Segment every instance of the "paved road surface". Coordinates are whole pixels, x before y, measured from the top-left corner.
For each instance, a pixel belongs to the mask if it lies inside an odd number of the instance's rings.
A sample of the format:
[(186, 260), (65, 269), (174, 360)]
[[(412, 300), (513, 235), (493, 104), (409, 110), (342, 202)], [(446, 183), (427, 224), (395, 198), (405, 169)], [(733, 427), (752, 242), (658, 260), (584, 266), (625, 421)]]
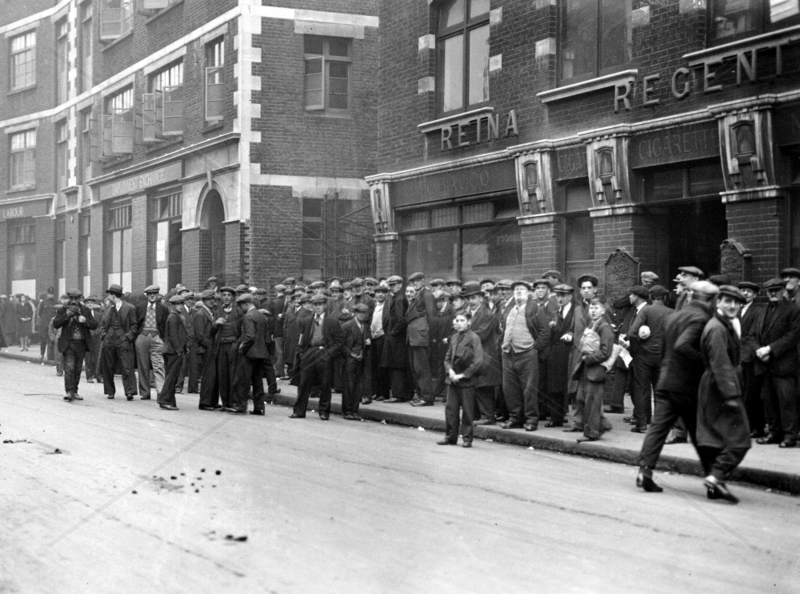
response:
[(154, 402), (105, 400), (98, 384), (83, 387), (84, 402), (66, 403), (52, 369), (5, 360), (0, 365), (5, 382), (0, 394), (0, 438), (17, 442), (0, 444), (0, 544), (0, 592), (484, 592), (586, 593), (797, 592), (800, 581), (800, 499), (745, 487), (734, 487), (742, 502), (738, 507), (706, 500), (698, 478), (670, 475), (657, 477), (668, 490), (659, 496), (634, 489), (634, 468), (479, 441), (472, 450), (434, 445), (440, 434), (371, 423), (288, 419), (288, 409), (270, 406), (264, 418), (197, 411), (197, 396), (179, 396), (180, 412), (160, 411)]

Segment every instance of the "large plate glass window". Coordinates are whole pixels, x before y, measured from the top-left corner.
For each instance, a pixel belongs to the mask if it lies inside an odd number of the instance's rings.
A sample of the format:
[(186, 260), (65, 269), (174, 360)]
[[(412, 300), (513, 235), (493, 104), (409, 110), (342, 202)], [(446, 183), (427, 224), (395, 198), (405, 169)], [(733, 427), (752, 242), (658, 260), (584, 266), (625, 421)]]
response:
[(152, 240), (153, 250), (151, 260), (153, 264), (152, 275), (152, 282), (162, 288), (173, 287), (181, 280), (182, 264), (181, 224), (182, 208), (182, 195), (179, 191), (169, 194), (153, 198), (151, 204)]
[(120, 284), (126, 292), (131, 290), (132, 252), (131, 203), (117, 203), (107, 209), (107, 230), (108, 284)]

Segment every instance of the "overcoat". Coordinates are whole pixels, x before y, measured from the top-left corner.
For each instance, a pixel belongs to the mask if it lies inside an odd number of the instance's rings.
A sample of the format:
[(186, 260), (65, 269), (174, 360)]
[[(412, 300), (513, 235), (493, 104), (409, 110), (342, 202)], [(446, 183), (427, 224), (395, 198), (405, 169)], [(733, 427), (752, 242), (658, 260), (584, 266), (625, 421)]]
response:
[(483, 355), (483, 360), (475, 383), (475, 387), (492, 387), (502, 385), (502, 364), (500, 359), (498, 341), (498, 320), (485, 304), (481, 304), (473, 313), (470, 328), (480, 339)]
[(409, 366), (406, 335), (407, 328), (406, 311), (408, 307), (408, 301), (403, 293), (393, 294), (385, 334), (384, 348), (381, 367), (396, 369), (407, 369)]

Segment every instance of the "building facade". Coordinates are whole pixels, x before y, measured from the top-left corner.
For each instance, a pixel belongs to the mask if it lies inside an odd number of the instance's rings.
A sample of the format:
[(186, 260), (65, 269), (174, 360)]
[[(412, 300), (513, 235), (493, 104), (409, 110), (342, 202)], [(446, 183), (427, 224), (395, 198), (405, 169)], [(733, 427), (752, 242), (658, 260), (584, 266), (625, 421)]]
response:
[(654, 270), (667, 285), (679, 266), (696, 265), (708, 274), (727, 273), (734, 279), (764, 281), (787, 265), (800, 266), (800, 160), (800, 7), (797, 0), (417, 0), (381, 3), (381, 69), (377, 174), (369, 177), (379, 274), (422, 270), (436, 276), (478, 280), (484, 276), (533, 279), (552, 267), (561, 270), (572, 285), (582, 273), (596, 274), (605, 293), (616, 296), (638, 281), (638, 270)]
[(226, 282), (271, 286), (288, 275), (320, 277), (326, 259), (355, 240), (334, 240), (339, 227), (325, 222), (369, 220), (367, 175), (375, 172), (378, 42), (377, 0), (35, 0), (9, 4), (0, 21), (0, 66), (6, 70), (0, 77), (0, 126), (6, 137), (0, 144), (0, 222), (0, 291), (36, 295), (51, 285), (61, 292), (72, 286), (100, 295), (110, 283), (121, 283), (126, 291), (140, 291), (153, 282), (165, 291), (179, 282), (197, 289), (213, 274)]

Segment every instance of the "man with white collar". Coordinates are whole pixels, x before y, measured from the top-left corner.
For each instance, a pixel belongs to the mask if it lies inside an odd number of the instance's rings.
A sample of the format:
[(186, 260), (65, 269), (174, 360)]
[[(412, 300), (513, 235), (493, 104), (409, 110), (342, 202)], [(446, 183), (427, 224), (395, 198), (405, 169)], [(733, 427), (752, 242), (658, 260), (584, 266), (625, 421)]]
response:
[(132, 400), (136, 390), (136, 386), (133, 368), (133, 344), (138, 328), (134, 306), (122, 300), (123, 291), (121, 286), (117, 284), (111, 284), (106, 292), (111, 302), (104, 315), (100, 327), (100, 334), (102, 345), (104, 392), (108, 399), (113, 399), (115, 395), (114, 376), (118, 363), (122, 370), (123, 387), (127, 400)]

